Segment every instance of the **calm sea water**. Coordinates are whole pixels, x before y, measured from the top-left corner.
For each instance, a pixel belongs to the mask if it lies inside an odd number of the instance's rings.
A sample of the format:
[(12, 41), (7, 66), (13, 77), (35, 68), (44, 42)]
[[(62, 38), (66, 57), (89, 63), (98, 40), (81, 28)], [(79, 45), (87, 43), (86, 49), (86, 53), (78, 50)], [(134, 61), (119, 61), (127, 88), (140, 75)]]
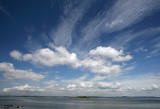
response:
[[(67, 97), (0, 97), (0, 109), (160, 109), (160, 98), (101, 98), (83, 99), (75, 99)], [(14, 106), (8, 107), (3, 105), (10, 105), (12, 104)], [(15, 107), (18, 106), (25, 106), (21, 108), (19, 108)]]

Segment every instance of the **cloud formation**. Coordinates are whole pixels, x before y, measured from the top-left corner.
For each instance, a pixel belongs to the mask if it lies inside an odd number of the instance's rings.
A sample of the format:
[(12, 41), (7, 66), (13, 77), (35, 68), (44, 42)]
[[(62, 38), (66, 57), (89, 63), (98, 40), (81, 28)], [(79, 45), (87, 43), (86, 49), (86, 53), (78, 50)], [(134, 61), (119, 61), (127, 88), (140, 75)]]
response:
[(4, 74), (3, 74), (6, 79), (11, 80), (29, 80), (38, 81), (44, 78), (45, 78), (45, 76), (34, 72), (31, 70), (27, 70), (15, 69), (13, 64), (11, 63), (1, 62), (0, 65), (0, 72), (4, 72)]
[(17, 60), (19, 60), (26, 61), (31, 60), (32, 56), (31, 54), (26, 54), (24, 55), (19, 52), (20, 51), (14, 50), (10, 52), (10, 56)]
[(71, 92), (73, 95), (73, 91), (74, 92), (79, 95), (85, 94), (90, 95), (91, 93), (93, 94), (105, 96), (111, 96), (113, 93), (113, 96), (124, 96), (128, 95), (135, 96), (140, 96), (141, 94), (150, 96), (149, 95), (152, 93), (154, 95), (158, 94), (160, 85), (158, 85), (159, 81), (159, 77), (160, 77), (159, 73), (156, 74), (144, 74), (140, 76), (137, 76), (132, 79), (129, 78), (131, 77), (122, 80), (116, 81), (106, 81), (106, 77), (104, 76), (97, 75), (91, 78), (87, 78), (90, 76), (88, 75), (83, 75), (77, 78), (72, 79), (68, 79), (60, 78), (57, 80), (46, 81), (40, 86), (32, 86), (27, 84), (14, 86), (10, 88), (3, 88), (3, 92), (6, 93), (12, 93), (19, 92), (19, 94), (22, 93), (24, 94), (24, 92), (28, 93), (28, 92), (32, 93), (39, 92), (45, 92), (46, 94), (53, 95), (59, 95), (60, 91), (64, 96), (66, 92)]
[(157, 10), (155, 9), (159, 8), (159, 1), (147, 0), (139, 0), (141, 1), (137, 0), (132, 1), (130, 0), (118, 0), (113, 7), (110, 8), (106, 16), (107, 20), (108, 19), (110, 20), (106, 21), (106, 23), (105, 25), (107, 29), (107, 31), (117, 31), (125, 28), (130, 26), (131, 25), (135, 24), (141, 20), (146, 16), (151, 15), (149, 14), (153, 14), (153, 10)]
[(7, 92), (18, 91), (22, 91), (22, 92), (26, 91), (33, 92), (38, 92), (36, 91), (41, 92), (43, 92), (45, 90), (39, 87), (33, 86), (31, 86), (27, 84), (24, 85), (20, 86), (15, 86), (11, 88), (5, 88), (4, 87), (3, 92)]
[(121, 84), (121, 83), (118, 82), (114, 83), (100, 82), (99, 81), (98, 86), (100, 89), (116, 89), (120, 88)]
[(85, 1), (85, 0), (80, 1), (82, 2), (73, 1), (69, 1), (66, 3), (63, 11), (64, 11), (64, 16), (61, 16), (61, 23), (59, 24), (57, 29), (55, 30), (57, 31), (52, 31), (51, 34), (51, 38), (53, 39), (53, 43), (57, 46), (63, 46), (67, 47), (67, 48), (71, 46), (72, 42), (73, 35), (72, 37), (73, 33), (74, 35), (75, 29), (74, 31), (76, 24), (77, 26), (78, 21), (80, 21), (83, 16), (85, 12), (90, 6), (92, 3), (92, 1), (90, 0)]
[[(36, 50), (33, 54), (23, 54), (15, 50), (10, 53), (12, 57), (18, 60), (23, 60), (25, 61), (30, 60), (34, 63), (42, 65), (52, 67), (50, 66), (62, 65), (66, 65), (70, 66), (74, 68), (83, 67), (88, 69), (92, 72), (105, 75), (111, 75), (118, 74), (123, 71), (121, 66), (118, 64), (112, 64), (113, 61), (120, 62), (128, 61), (132, 59), (132, 56), (130, 55), (125, 55), (123, 52), (123, 50), (117, 50), (111, 47), (104, 47), (100, 46), (95, 49), (90, 50), (87, 57), (83, 59), (78, 59), (78, 57), (76, 53), (70, 53), (66, 48), (62, 47), (54, 47), (54, 49), (46, 48)], [(27, 56), (30, 58), (23, 58)]]
[(114, 61), (127, 61), (133, 58), (132, 57), (131, 55), (125, 55), (124, 57), (123, 50), (121, 50), (119, 51), (111, 47), (104, 47), (100, 46), (98, 47), (94, 50), (90, 50), (89, 54), (95, 56), (103, 56), (105, 58), (111, 58), (113, 62)]
[(107, 7), (103, 15), (99, 14), (91, 21), (83, 28), (82, 32), (84, 33), (84, 37), (82, 41), (83, 42), (85, 43), (94, 39), (98, 37), (103, 33), (110, 33), (122, 30), (127, 28), (137, 23), (143, 19), (147, 16), (153, 14), (158, 8), (159, 10), (160, 4), (159, 6), (160, 2), (159, 1), (147, 0), (133, 0), (135, 1), (127, 0), (118, 0), (108, 9)]

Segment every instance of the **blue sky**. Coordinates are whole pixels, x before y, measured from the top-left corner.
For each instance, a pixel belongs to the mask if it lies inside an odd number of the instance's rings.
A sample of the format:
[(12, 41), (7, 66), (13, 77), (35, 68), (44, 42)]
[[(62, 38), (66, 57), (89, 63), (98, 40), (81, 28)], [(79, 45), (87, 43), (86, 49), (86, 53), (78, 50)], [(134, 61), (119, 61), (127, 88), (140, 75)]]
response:
[(160, 63), (160, 0), (111, 0), (41, 0), (35, 1), (37, 0), (16, 0), (12, 1), (8, 0), (0, 0), (0, 95), (34, 95), (61, 96), (65, 95), (70, 96), (86, 95), (99, 96), (160, 96), (160, 71), (159, 67)]

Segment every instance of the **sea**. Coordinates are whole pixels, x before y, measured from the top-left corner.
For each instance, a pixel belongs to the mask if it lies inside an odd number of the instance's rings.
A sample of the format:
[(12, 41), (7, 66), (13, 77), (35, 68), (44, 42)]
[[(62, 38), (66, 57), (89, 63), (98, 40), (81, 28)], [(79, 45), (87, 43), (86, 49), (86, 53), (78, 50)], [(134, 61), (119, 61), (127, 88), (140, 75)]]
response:
[(39, 96), (41, 97), (33, 96), (10, 96), (4, 96), (0, 97), (0, 109), (160, 109), (160, 98), (156, 97), (103, 97), (99, 97), (83, 98), (69, 97), (65, 97), (49, 96), (51, 97), (45, 96)]

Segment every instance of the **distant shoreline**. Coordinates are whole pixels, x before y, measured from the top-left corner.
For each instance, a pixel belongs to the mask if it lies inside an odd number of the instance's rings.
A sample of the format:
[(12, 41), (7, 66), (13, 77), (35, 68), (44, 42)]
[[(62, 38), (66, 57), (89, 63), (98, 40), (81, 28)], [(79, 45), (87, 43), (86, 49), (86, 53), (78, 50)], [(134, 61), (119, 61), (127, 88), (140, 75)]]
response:
[(5, 96), (0, 96), (1, 97), (66, 97), (79, 98), (160, 98), (160, 95), (159, 97), (157, 96), (158, 97), (154, 96), (103, 96), (105, 97), (99, 96), (26, 96), (28, 95), (24, 96), (22, 96), (14, 95), (16, 96), (12, 95), (3, 95)]

